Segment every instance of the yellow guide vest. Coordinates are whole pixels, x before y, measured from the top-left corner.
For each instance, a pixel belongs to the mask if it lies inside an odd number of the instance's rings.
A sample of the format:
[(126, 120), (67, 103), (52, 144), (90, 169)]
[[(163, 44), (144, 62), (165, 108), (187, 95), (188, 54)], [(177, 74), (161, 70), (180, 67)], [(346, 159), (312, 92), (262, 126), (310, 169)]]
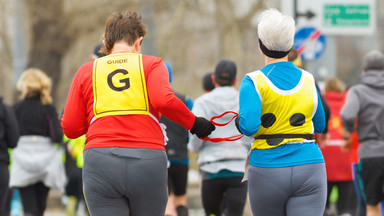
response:
[(95, 116), (95, 118), (112, 115), (121, 115), (140, 114), (149, 115), (149, 108), (147, 92), (141, 54), (129, 53), (117, 53), (96, 59), (93, 66), (93, 86), (94, 100), (93, 109)]
[(255, 140), (252, 146), (252, 149), (267, 149), (276, 147), (283, 144), (295, 142), (303, 142), (314, 141), (314, 129), (312, 119), (317, 109), (318, 99), (314, 80), (311, 74), (303, 70), (302, 71), (302, 75), (300, 80), (296, 87), (290, 90), (282, 90), (278, 88), (260, 71), (258, 71), (247, 74), (252, 80), (262, 103), (261, 114), (261, 124), (258, 131), (254, 136)]

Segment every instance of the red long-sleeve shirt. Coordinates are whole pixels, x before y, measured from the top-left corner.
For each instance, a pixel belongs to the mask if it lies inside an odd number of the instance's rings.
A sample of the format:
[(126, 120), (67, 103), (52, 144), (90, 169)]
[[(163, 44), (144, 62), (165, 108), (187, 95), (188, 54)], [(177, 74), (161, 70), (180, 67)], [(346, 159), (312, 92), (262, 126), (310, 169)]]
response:
[(350, 158), (352, 153), (348, 152), (342, 152), (341, 145), (345, 142), (342, 136), (342, 124), (340, 115), (340, 111), (343, 105), (344, 94), (337, 92), (327, 92), (324, 97), (326, 101), (329, 106), (331, 115), (328, 125), (328, 129), (329, 139), (327, 140), (327, 144), (322, 150), (325, 162), (327, 174), (327, 181), (352, 181), (352, 168)]
[[(94, 99), (92, 82), (93, 62), (89, 62), (81, 67), (77, 72), (72, 82), (65, 107), (63, 116), (61, 121), (61, 125), (66, 136), (70, 138), (76, 138), (86, 133), (87, 139), (85, 148), (106, 147), (143, 148), (160, 149), (164, 149), (163, 133), (158, 123), (148, 115), (118, 115), (101, 117), (90, 123), (94, 116), (93, 107)], [(149, 112), (153, 114), (158, 120), (162, 114), (171, 120), (181, 125), (188, 130), (192, 128), (195, 120), (194, 114), (190, 112), (186, 105), (173, 94), (169, 82), (167, 69), (161, 59), (153, 56), (148, 56), (142, 55), (143, 65), (147, 89), (149, 104)]]

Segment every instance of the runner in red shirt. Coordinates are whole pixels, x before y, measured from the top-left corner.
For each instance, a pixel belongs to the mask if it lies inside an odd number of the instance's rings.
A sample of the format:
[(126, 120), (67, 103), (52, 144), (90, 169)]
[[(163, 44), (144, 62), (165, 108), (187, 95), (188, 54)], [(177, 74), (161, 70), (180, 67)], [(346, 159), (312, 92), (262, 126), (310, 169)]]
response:
[(342, 146), (344, 145), (345, 141), (343, 137), (343, 127), (340, 115), (340, 111), (344, 103), (344, 95), (342, 87), (342, 82), (337, 78), (330, 78), (325, 81), (325, 91), (324, 98), (329, 106), (331, 115), (328, 125), (328, 133), (329, 137), (326, 141), (326, 145), (322, 149), (323, 154), (326, 166), (327, 176), (327, 210), (329, 207), (329, 198), (333, 187), (337, 187), (339, 196), (337, 202), (337, 214), (340, 215), (346, 214), (351, 215), (355, 215), (357, 199), (355, 194), (352, 173), (351, 152), (342, 151)]
[(164, 130), (158, 121), (161, 114), (202, 138), (208, 136), (215, 128), (213, 124), (204, 118), (194, 116), (182, 101), (173, 94), (168, 79), (168, 73), (166, 67), (161, 59), (153, 56), (141, 55), (141, 43), (146, 33), (146, 29), (140, 16), (133, 12), (115, 12), (106, 20), (104, 40), (104, 50), (108, 55), (83, 65), (77, 72), (73, 80), (67, 100), (61, 124), (64, 132), (68, 138), (76, 138), (86, 133), (87, 138), (84, 153), (83, 179), (85, 196), (89, 210), (92, 216), (105, 215), (132, 215), (141, 216), (145, 215), (158, 216), (164, 215), (167, 199), (167, 160), (164, 145), (167, 139)]

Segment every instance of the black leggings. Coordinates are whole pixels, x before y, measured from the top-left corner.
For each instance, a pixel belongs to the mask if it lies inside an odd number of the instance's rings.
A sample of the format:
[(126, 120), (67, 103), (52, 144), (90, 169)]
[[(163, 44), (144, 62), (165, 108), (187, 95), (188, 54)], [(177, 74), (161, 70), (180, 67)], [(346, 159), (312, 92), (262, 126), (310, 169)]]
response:
[(353, 183), (353, 181), (348, 181), (334, 182), (328, 181), (327, 184), (327, 189), (328, 187), (327, 194), (327, 203), (326, 205), (328, 209), (329, 207), (329, 199), (331, 191), (334, 186), (337, 186), (338, 190), (338, 197), (337, 206), (338, 214), (340, 215), (346, 213), (348, 213), (352, 215), (355, 215), (356, 211), (357, 200)]
[(5, 209), (5, 205), (8, 193), (9, 183), (9, 174), (8, 165), (0, 163), (0, 202), (0, 216), (5, 215), (4, 213), (6, 208)]
[(221, 178), (207, 179), (202, 181), (202, 198), (203, 206), (205, 210), (205, 214), (208, 216), (212, 215), (221, 216), (222, 210), (224, 211), (226, 216), (242, 216), (246, 200), (247, 190), (247, 183), (241, 183), (242, 177), (229, 177), (227, 178)]
[(186, 194), (188, 175), (189, 166), (184, 164), (172, 164), (172, 162), (170, 166), (168, 169), (168, 182), (169, 192), (171, 192), (175, 194), (175, 196), (181, 196)]
[(47, 200), (49, 192), (50, 189), (41, 182), (39, 182), (32, 185), (30, 185), (26, 187), (18, 188), (20, 192), (22, 202), (24, 210), (24, 215), (27, 216), (43, 216), (46, 208)]

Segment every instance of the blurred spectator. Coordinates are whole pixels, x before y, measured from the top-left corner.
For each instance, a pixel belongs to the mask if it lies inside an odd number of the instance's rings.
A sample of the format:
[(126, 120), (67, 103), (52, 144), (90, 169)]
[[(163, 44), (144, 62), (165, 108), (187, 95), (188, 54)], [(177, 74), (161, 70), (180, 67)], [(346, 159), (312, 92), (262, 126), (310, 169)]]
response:
[(358, 152), (361, 168), (361, 176), (364, 189), (364, 193), (366, 197), (366, 210), (367, 216), (377, 216), (381, 215), (380, 202), (384, 200), (383, 184), (384, 174), (384, 56), (382, 52), (376, 50), (372, 50), (365, 55), (363, 59), (363, 70), (358, 84), (349, 89), (345, 102), (340, 114), (342, 119), (345, 130), (344, 137), (348, 141), (350, 138), (351, 134), (356, 128), (360, 144)]
[(330, 211), (330, 195), (333, 188), (336, 187), (338, 192), (337, 209), (337, 215), (355, 215), (356, 207), (356, 199), (352, 177), (351, 154), (350, 152), (342, 152), (341, 148), (344, 143), (343, 134), (342, 132), (343, 128), (340, 116), (340, 111), (343, 105), (344, 92), (342, 82), (336, 78), (330, 78), (325, 81), (325, 91), (324, 98), (329, 106), (331, 115), (328, 124), (328, 138), (325, 145), (322, 149), (326, 167), (327, 175), (327, 194), (326, 215), (334, 215)]
[(212, 81), (212, 77), (213, 73), (208, 73), (204, 75), (202, 81), (202, 85), (205, 93), (212, 91), (215, 87)]
[(3, 98), (0, 96), (0, 215), (5, 215), (9, 208), (5, 206), (7, 198), (8, 198), (8, 194), (11, 194), (11, 190), (9, 190), (9, 169), (10, 159), (8, 149), (12, 149), (16, 147), (20, 134), (15, 114), (12, 108), (3, 102)]
[[(366, 200), (362, 181), (361, 176), (361, 164), (359, 163), (358, 154), (359, 141), (356, 129), (355, 131), (351, 134), (350, 139), (345, 139), (343, 144), (341, 148), (343, 152), (350, 152), (351, 158), (352, 167), (353, 175), (353, 180), (357, 201), (356, 216), (366, 216), (366, 203), (365, 205)], [(345, 104), (345, 98), (344, 96), (343, 104)], [(349, 91), (347, 91), (345, 95), (347, 95)], [(348, 87), (347, 90), (349, 89)]]
[[(191, 135), (188, 147), (192, 152), (199, 153), (198, 161), (202, 177), (201, 193), (203, 206), (206, 215), (238, 215), (242, 215), (246, 199), (247, 191), (247, 184), (241, 182), (245, 171), (245, 165), (247, 154), (250, 149), (251, 140), (247, 137), (234, 141), (229, 141), (215, 142), (200, 139), (196, 136)], [(239, 94), (237, 90), (233, 87), (237, 80), (236, 76), (237, 72), (236, 64), (232, 61), (228, 60), (222, 60), (217, 64), (212, 80), (216, 87), (212, 91), (202, 95), (196, 99), (192, 112), (196, 115), (202, 116), (208, 119), (218, 116), (227, 111), (233, 111), (238, 112), (239, 108), (238, 100)], [(235, 126), (234, 121), (229, 125), (219, 129), (212, 133), (211, 138), (220, 138), (227, 137), (239, 134)], [(229, 122), (232, 116), (226, 115), (219, 120), (223, 122)]]
[(94, 47), (94, 51), (93, 52), (90, 56), (90, 60), (92, 61), (96, 59), (101, 57), (106, 56), (106, 54), (102, 52), (103, 43), (101, 42), (99, 43)]
[[(166, 130), (168, 138), (167, 145), (165, 146), (168, 158), (169, 163), (168, 172), (168, 187), (170, 195), (169, 195), (167, 207), (166, 211), (166, 215), (172, 215), (175, 210), (177, 216), (188, 216), (187, 201), (187, 190), (189, 163), (187, 144), (188, 142), (188, 131), (178, 124), (170, 120), (164, 116), (160, 117), (160, 122), (166, 125)], [(176, 96), (191, 110), (193, 106), (193, 101), (188, 97), (184, 95), (177, 92), (173, 91)], [(172, 83), (173, 77), (172, 73), (172, 69), (169, 63), (165, 62), (169, 75), (169, 82)]]
[[(83, 185), (82, 178), (83, 156), (83, 151), (86, 139), (85, 135), (82, 136), (76, 139), (69, 139), (64, 135), (63, 139), (66, 146), (66, 160), (65, 165), (66, 173), (68, 180), (65, 189), (65, 193), (64, 202), (66, 205), (66, 210), (67, 216), (73, 216), (82, 214), (81, 207), (85, 207), (85, 199), (83, 194), (82, 185)], [(85, 210), (85, 208), (82, 209)]]
[(12, 152), (12, 159), (10, 181), (10, 186), (19, 189), (24, 210), (24, 215), (42, 216), (46, 208), (46, 204), (50, 188), (54, 188), (64, 192), (64, 187), (66, 180), (64, 165), (62, 161), (63, 151), (54, 143), (61, 143), (63, 135), (61, 128), (58, 121), (58, 116), (56, 108), (52, 104), (52, 99), (50, 95), (51, 81), (47, 75), (39, 69), (32, 68), (25, 71), (21, 76), (17, 83), (17, 88), (21, 93), (21, 101), (17, 102), (13, 107), (15, 111), (20, 131), (21, 136), (17, 146)]
[(297, 67), (302, 68), (302, 61), (300, 56), (296, 49), (292, 48), (288, 54), (288, 61), (290, 61), (297, 66)]

